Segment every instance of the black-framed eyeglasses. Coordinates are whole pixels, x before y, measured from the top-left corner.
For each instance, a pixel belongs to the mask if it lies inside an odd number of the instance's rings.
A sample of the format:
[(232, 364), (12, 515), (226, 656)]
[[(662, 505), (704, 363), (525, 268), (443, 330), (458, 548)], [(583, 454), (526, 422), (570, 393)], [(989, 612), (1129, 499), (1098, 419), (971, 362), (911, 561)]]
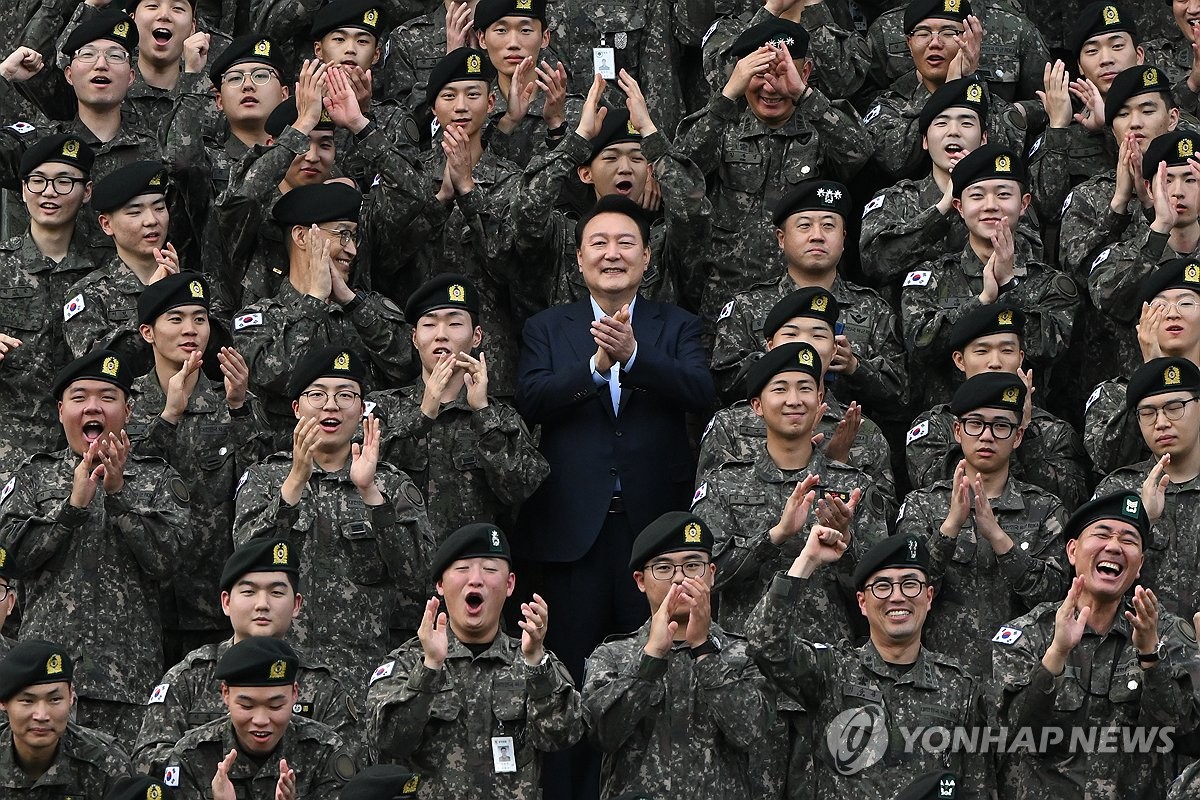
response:
[(102, 54), (106, 63), (113, 65), (130, 62), (130, 55), (128, 51), (120, 48), (111, 48), (102, 52), (98, 50), (90, 48), (84, 48), (75, 52), (71, 59), (78, 61), (83, 64), (93, 64), (97, 62)]
[(1183, 417), (1187, 405), (1200, 398), (1193, 397), (1186, 400), (1172, 400), (1161, 406), (1138, 406), (1136, 411), (1139, 422), (1152, 422), (1156, 420), (1160, 411), (1168, 421), (1177, 421)]
[(963, 35), (964, 31), (960, 29), (947, 27), (936, 30), (936, 31), (927, 27), (917, 27), (909, 34), (909, 38), (921, 44), (928, 43), (935, 35), (939, 37), (943, 44), (948, 44), (954, 41), (955, 37)]
[(866, 587), (877, 599), (886, 600), (893, 594), (894, 588), (898, 586), (902, 595), (907, 598), (916, 598), (928, 584), (924, 581), (913, 578), (908, 578), (901, 581), (876, 580)]
[(342, 247), (345, 247), (352, 243), (357, 241), (358, 231), (344, 228), (338, 229), (330, 229), (318, 226), (318, 229), (324, 232), (337, 237)]
[(5, 600), (10, 593), (15, 590), (12, 587), (6, 584), (2, 584), (4, 585), (0, 585), (0, 601)]
[(973, 417), (959, 419), (959, 421), (965, 434), (973, 438), (981, 436), (985, 429), (989, 429), (995, 440), (1005, 440), (1011, 437), (1018, 426), (1011, 421), (1003, 420), (988, 421)]
[[(333, 394), (334, 401), (338, 408), (345, 409), (351, 407), (355, 401), (361, 398), (361, 394), (348, 391), (340, 391)], [(321, 390), (311, 390), (302, 392), (300, 396), (308, 400), (310, 404), (316, 407), (324, 407), (330, 395), (328, 392)]]
[(686, 578), (699, 578), (703, 576), (710, 562), (697, 560), (684, 562), (683, 564), (674, 564), (667, 562), (661, 562), (650, 565), (647, 570), (655, 579), (662, 581), (673, 580), (677, 571), (681, 571)]
[(225, 72), (222, 78), (222, 83), (234, 87), (241, 87), (248, 75), (254, 85), (265, 86), (274, 78), (278, 77), (274, 70), (264, 67), (248, 71), (232, 70)]
[(69, 176), (58, 176), (51, 178), (42, 175), (34, 174), (24, 178), (24, 184), (29, 191), (36, 194), (42, 194), (48, 186), (52, 186), (56, 195), (65, 195), (71, 193), (77, 184), (86, 184), (88, 179)]

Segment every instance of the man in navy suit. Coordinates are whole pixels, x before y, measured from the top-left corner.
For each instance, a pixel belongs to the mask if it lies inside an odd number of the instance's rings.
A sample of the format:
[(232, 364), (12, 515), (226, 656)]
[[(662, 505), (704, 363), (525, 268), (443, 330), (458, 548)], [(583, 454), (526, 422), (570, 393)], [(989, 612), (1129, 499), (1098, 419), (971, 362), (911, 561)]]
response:
[(551, 465), (550, 476), (524, 506), (515, 539), (518, 553), (534, 567), (539, 590), (565, 623), (552, 630), (553, 648), (581, 685), (583, 661), (607, 635), (636, 629), (646, 618), (646, 606), (628, 571), (631, 543), (644, 527), (669, 510), (687, 510), (692, 495), (695, 464), (684, 421), (688, 411), (708, 416), (717, 402), (702, 343), (699, 318), (677, 307), (637, 296), (650, 258), (649, 223), (640, 207), (624, 195), (603, 196), (576, 227), (577, 255), (589, 298), (546, 310), (530, 318), (525, 326), (516, 402), (527, 421), (541, 425), (541, 451)]

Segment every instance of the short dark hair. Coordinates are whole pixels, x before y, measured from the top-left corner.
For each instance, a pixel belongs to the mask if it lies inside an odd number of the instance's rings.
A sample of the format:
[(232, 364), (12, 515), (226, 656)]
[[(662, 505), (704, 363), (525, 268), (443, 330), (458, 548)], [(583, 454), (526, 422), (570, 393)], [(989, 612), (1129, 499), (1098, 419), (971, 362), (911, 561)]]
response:
[(636, 223), (642, 237), (643, 246), (648, 247), (650, 239), (650, 222), (645, 212), (637, 203), (622, 194), (610, 194), (599, 198), (590, 210), (581, 217), (575, 228), (575, 240), (577, 249), (582, 247), (585, 228), (597, 216), (607, 213), (613, 213), (625, 215)]

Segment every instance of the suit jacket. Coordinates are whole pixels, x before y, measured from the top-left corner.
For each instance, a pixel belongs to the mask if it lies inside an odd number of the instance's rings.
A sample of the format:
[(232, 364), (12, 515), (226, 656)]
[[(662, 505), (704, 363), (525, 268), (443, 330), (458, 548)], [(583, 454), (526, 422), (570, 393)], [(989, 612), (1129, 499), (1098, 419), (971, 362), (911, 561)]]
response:
[(632, 369), (621, 373), (622, 392), (619, 415), (614, 413), (608, 387), (595, 385), (588, 363), (597, 348), (590, 332), (593, 315), (590, 299), (548, 309), (531, 317), (525, 325), (515, 405), (529, 422), (541, 425), (541, 451), (551, 465), (550, 476), (523, 507), (514, 544), (519, 554), (538, 561), (565, 562), (581, 559), (592, 546), (603, 525), (618, 475), (631, 527), (636, 532), (668, 510), (687, 510), (693, 489), (695, 463), (685, 426), (686, 412), (710, 414), (717, 400), (702, 344), (700, 319), (677, 307), (639, 297), (633, 309), (633, 327), (638, 346)]

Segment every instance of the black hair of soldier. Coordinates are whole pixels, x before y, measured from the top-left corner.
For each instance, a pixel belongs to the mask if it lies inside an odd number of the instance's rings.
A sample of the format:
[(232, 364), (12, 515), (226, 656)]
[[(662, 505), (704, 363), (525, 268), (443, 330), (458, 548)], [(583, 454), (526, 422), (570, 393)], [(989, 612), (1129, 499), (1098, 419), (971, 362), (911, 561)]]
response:
[(577, 250), (582, 249), (585, 229), (589, 223), (601, 214), (619, 214), (633, 220), (638, 227), (642, 240), (643, 249), (650, 247), (650, 238), (651, 224), (648, 216), (639, 219), (623, 214), (620, 210), (606, 209), (596, 214), (594, 206), (580, 217), (575, 227), (575, 241)]

